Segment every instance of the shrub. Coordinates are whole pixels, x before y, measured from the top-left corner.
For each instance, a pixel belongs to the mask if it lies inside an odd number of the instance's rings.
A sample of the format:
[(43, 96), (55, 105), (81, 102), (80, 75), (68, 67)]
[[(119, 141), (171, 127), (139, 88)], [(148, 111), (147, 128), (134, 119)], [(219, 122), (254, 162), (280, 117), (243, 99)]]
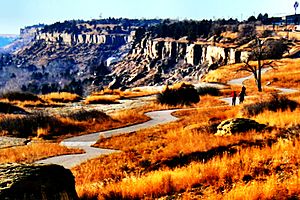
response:
[(9, 103), (4, 102), (0, 102), (0, 113), (11, 114), (26, 114), (27, 112), (23, 109), (19, 107), (13, 105)]
[(191, 85), (183, 83), (178, 87), (170, 88), (167, 86), (165, 90), (161, 93), (157, 95), (157, 100), (160, 104), (175, 105), (188, 105), (192, 103), (196, 103), (200, 101), (200, 98), (196, 90), (193, 85)]
[(293, 111), (300, 105), (295, 101), (291, 100), (283, 96), (279, 97), (278, 95), (273, 95), (271, 99), (269, 101), (265, 101), (254, 104), (246, 105), (244, 106), (242, 111), (244, 115), (249, 116), (254, 116), (259, 114), (265, 111), (265, 110), (274, 111), (282, 110), (283, 111), (289, 109), (292, 111)]
[(0, 121), (0, 130), (3, 134), (18, 137), (26, 137), (35, 136), (38, 134), (38, 130), (43, 129), (48, 131), (48, 134), (44, 133), (44, 137), (49, 137), (57, 135), (65, 134), (75, 132), (79, 132), (84, 130), (84, 128), (78, 125), (71, 124), (69, 123), (65, 123), (58, 119), (54, 117), (46, 115), (42, 113), (34, 113), (34, 114), (23, 116), (19, 116), (13, 117), (7, 116), (3, 117)]
[(9, 92), (2, 94), (1, 97), (4, 98), (8, 99), (10, 101), (37, 101), (41, 100), (37, 95), (27, 92)]
[(97, 120), (98, 122), (101, 121), (109, 120), (111, 118), (103, 112), (98, 110), (86, 110), (82, 109), (82, 110), (72, 112), (66, 115), (62, 116), (63, 117), (69, 118), (78, 121), (82, 121)]
[(209, 86), (205, 86), (207, 87), (201, 87), (197, 88), (197, 91), (199, 95), (204, 95), (219, 96), (220, 94), (220, 92), (218, 88)]

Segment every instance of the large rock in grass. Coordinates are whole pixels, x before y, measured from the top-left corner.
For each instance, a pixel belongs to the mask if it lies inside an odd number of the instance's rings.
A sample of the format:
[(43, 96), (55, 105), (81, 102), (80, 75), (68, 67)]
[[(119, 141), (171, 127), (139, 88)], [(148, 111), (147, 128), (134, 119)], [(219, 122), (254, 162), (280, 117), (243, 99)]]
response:
[(78, 199), (75, 189), (75, 183), (74, 178), (70, 170), (68, 170), (61, 166), (57, 165), (29, 164), (2, 164), (0, 167), (0, 199), (6, 200), (74, 200)]
[(236, 118), (232, 119), (229, 119), (224, 121), (219, 124), (217, 128), (217, 133), (214, 135), (221, 136), (226, 136), (244, 132), (252, 130), (259, 131), (266, 127), (266, 125), (262, 124), (260, 124), (254, 120), (243, 118)]

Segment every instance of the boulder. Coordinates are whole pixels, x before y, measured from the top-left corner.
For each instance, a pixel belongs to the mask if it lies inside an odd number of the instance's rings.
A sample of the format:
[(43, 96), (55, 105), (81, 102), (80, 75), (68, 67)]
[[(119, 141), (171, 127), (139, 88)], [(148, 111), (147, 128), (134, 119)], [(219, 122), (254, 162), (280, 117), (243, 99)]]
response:
[(70, 170), (58, 165), (32, 164), (20, 164), (13, 163), (9, 164), (0, 164), (0, 199), (17, 200), (37, 200), (41, 199), (46, 200), (74, 200), (79, 199), (75, 190), (75, 183), (74, 178)]
[(249, 119), (245, 118), (236, 118), (232, 119), (229, 119), (221, 122), (217, 127), (217, 133), (214, 135), (221, 136), (226, 136), (244, 132), (251, 130), (259, 131), (266, 127), (266, 125), (262, 124), (260, 124), (254, 120)]

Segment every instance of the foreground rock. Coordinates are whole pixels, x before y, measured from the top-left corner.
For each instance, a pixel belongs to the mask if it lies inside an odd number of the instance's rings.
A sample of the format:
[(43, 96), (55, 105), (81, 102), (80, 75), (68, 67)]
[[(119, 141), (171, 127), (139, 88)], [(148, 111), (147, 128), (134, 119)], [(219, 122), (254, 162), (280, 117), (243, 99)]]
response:
[(229, 119), (224, 121), (219, 124), (217, 128), (217, 133), (214, 135), (221, 136), (226, 136), (244, 132), (252, 130), (259, 131), (266, 127), (266, 125), (262, 124), (260, 124), (254, 120), (243, 118), (236, 118), (232, 119)]
[(39, 199), (48, 200), (74, 200), (78, 199), (75, 189), (75, 183), (74, 178), (71, 172), (61, 166), (57, 165), (29, 164), (2, 164), (0, 167), (0, 199), (17, 200), (41, 200)]

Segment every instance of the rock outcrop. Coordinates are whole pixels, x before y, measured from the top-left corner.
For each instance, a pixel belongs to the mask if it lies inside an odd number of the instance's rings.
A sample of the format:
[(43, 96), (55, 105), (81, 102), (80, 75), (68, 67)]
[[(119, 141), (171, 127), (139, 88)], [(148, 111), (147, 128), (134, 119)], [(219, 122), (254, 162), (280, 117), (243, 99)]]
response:
[(232, 64), (241, 62), (245, 61), (248, 57), (250, 53), (247, 51), (240, 50), (237, 45), (230, 45), (216, 44), (209, 42), (197, 42), (191, 43), (185, 40), (177, 40), (166, 38), (167, 39), (158, 38), (154, 39), (148, 38), (144, 38), (135, 48), (132, 53), (133, 55), (136, 54), (143, 55), (151, 59), (159, 59), (172, 58), (176, 59), (183, 58), (186, 64), (197, 65), (206, 63), (210, 65), (218, 63), (219, 64)]
[(175, 40), (171, 38), (152, 38), (147, 36), (134, 46), (130, 54), (118, 63), (113, 65), (111, 68), (112, 72), (111, 75), (120, 78), (120, 84), (128, 86), (153, 85), (166, 84), (167, 82), (171, 84), (176, 82), (185, 81), (199, 81), (206, 72), (219, 66), (242, 62), (248, 59), (250, 52), (239, 49), (237, 45), (231, 44), (218, 44), (207, 41), (201, 42), (190, 42), (184, 39)]
[(262, 124), (260, 124), (254, 120), (243, 118), (235, 118), (233, 119), (229, 119), (224, 121), (219, 124), (217, 128), (217, 133), (214, 135), (221, 136), (227, 136), (252, 130), (259, 131), (266, 127), (266, 125)]
[(78, 199), (75, 189), (75, 183), (74, 178), (71, 172), (61, 166), (57, 165), (29, 164), (2, 164), (0, 167), (0, 199), (19, 200), (35, 200), (39, 199), (46, 200), (74, 200)]

